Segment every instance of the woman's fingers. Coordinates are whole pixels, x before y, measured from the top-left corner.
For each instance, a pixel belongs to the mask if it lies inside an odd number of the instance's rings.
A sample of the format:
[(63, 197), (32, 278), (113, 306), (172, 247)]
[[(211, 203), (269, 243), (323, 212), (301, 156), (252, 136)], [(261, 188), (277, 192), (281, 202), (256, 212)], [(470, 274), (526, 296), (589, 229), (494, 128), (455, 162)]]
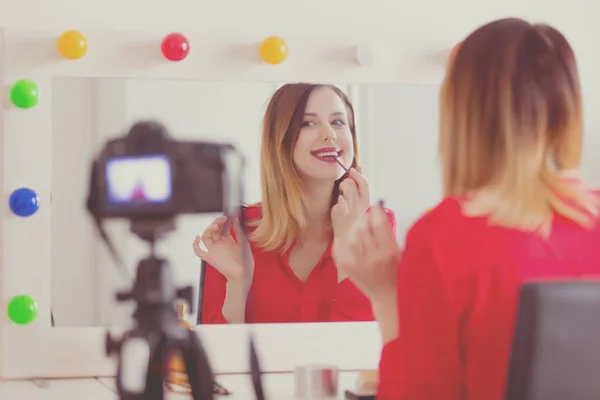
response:
[(206, 228), (202, 234), (201, 239), (203, 243), (207, 244), (212, 243), (218, 241), (220, 237), (220, 232), (223, 226), (227, 221), (227, 216), (222, 216), (213, 220), (210, 225)]
[(381, 229), (379, 225), (379, 219), (375, 208), (372, 208), (369, 212), (365, 214), (363, 218), (367, 221), (368, 229), (368, 234), (372, 240), (373, 251), (379, 251), (380, 247), (382, 244), (380, 238), (380, 231)]
[(369, 186), (368, 182), (364, 176), (355, 167), (350, 170), (350, 175), (352, 179), (356, 182), (358, 193), (360, 197), (367, 200), (367, 204), (369, 201)]
[(337, 203), (332, 207), (332, 219), (335, 219), (334, 220), (339, 217), (346, 215), (349, 211), (348, 204), (346, 200), (343, 195), (339, 195)]
[(367, 218), (362, 217), (357, 223), (351, 233), (349, 240), (352, 250), (356, 259), (357, 268), (364, 268), (364, 262), (367, 258), (370, 251), (372, 251), (372, 239), (369, 232), (369, 223)]
[(204, 260), (207, 257), (208, 253), (205, 249), (201, 248), (203, 247), (201, 236), (197, 235), (194, 240), (193, 243), (193, 249), (196, 256)]
[(213, 233), (218, 232), (219, 226), (215, 224), (210, 224), (204, 231), (201, 236), (201, 240), (206, 244), (210, 242), (213, 242)]
[(396, 244), (396, 241), (394, 233), (388, 219), (388, 217), (384, 209), (380, 206), (373, 206), (369, 212), (370, 216), (370, 226), (376, 241), (378, 244), (385, 247), (391, 244)]
[(373, 236), (373, 240), (378, 250), (372, 254), (372, 258), (378, 262), (382, 262), (386, 263), (399, 256), (400, 252), (393, 229), (390, 225), (384, 209), (380, 206), (375, 206), (369, 211), (370, 231)]
[(352, 179), (346, 179), (340, 183), (340, 190), (342, 195), (346, 200), (349, 209), (351, 209), (358, 203), (359, 197), (358, 187), (356, 182)]
[(369, 213), (362, 215), (360, 222), (360, 234), (367, 252), (367, 256), (379, 251), (379, 245), (374, 234), (372, 223), (372, 217)]

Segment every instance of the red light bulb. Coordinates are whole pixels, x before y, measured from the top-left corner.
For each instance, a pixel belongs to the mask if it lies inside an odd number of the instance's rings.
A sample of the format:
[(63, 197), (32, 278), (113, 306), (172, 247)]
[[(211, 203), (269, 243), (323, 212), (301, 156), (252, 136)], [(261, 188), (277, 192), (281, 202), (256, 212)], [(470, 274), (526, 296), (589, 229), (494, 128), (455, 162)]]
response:
[(189, 53), (190, 49), (190, 45), (188, 39), (183, 35), (179, 33), (173, 33), (166, 35), (161, 44), (161, 51), (164, 57), (169, 60), (176, 62), (180, 61), (186, 58)]

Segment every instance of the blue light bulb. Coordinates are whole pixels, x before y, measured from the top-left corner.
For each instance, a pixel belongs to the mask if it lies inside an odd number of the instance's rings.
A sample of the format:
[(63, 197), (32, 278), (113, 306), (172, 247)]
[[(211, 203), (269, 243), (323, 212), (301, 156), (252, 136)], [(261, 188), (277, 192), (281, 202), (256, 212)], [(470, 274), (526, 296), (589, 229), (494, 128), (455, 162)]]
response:
[(9, 199), (9, 205), (12, 212), (18, 216), (23, 217), (28, 217), (34, 214), (38, 210), (39, 206), (39, 198), (37, 194), (32, 190), (28, 188), (21, 188), (14, 190)]

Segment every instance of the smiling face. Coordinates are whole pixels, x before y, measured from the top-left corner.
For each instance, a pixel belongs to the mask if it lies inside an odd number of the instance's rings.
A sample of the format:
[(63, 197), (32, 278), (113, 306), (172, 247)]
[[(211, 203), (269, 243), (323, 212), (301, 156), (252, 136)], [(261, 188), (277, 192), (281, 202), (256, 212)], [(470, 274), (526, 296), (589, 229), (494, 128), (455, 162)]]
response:
[(334, 181), (342, 177), (345, 172), (334, 159), (338, 158), (348, 169), (354, 159), (354, 149), (352, 133), (350, 127), (353, 121), (344, 102), (334, 90), (328, 87), (321, 87), (312, 91), (308, 99), (304, 113), (302, 126), (293, 150), (292, 156), (294, 164), (303, 180)]
[[(275, 91), (268, 103), (262, 126), (261, 149), (261, 174), (262, 196), (261, 200), (262, 216), (250, 238), (266, 251), (288, 249), (296, 239), (303, 235), (308, 224), (307, 211), (313, 202), (313, 195), (331, 190), (331, 200), (337, 200), (337, 190), (335, 182), (344, 175), (344, 170), (336, 164), (334, 160), (326, 158), (338, 154), (346, 167), (358, 165), (358, 149), (352, 104), (345, 94), (334, 86), (298, 82), (285, 84)], [(319, 154), (333, 149), (333, 154)]]

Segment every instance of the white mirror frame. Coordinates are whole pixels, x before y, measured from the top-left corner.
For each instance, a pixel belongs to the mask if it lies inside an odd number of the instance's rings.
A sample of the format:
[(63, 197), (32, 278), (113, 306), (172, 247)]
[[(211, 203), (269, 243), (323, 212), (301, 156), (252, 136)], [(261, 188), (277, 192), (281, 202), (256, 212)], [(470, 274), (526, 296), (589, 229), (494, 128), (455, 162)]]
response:
[[(93, 377), (115, 375), (117, 360), (104, 356), (106, 329), (98, 327), (80, 328), (54, 328), (50, 327), (51, 271), (50, 210), (52, 147), (51, 83), (53, 77), (82, 77), (168, 79), (188, 79), (208, 81), (241, 81), (274, 82), (299, 81), (365, 83), (440, 83), (444, 65), (429, 63), (415, 51), (394, 43), (384, 43), (388, 54), (384, 63), (367, 67), (357, 64), (355, 49), (361, 38), (286, 38), (290, 48), (289, 58), (281, 65), (266, 65), (258, 57), (258, 47), (264, 37), (255, 35), (233, 38), (183, 32), (191, 42), (191, 52), (183, 62), (175, 63), (162, 59), (159, 46), (166, 32), (98, 32), (81, 30), (89, 42), (88, 54), (78, 61), (62, 60), (56, 51), (56, 40), (63, 31), (3, 29), (1, 54), (3, 63), (2, 81), (6, 93), (18, 79), (32, 79), (39, 85), (41, 96), (40, 103), (30, 110), (16, 109), (4, 95), (2, 118), (2, 208), (0, 288), (3, 311), (0, 317), (0, 379)], [(195, 328), (206, 348), (216, 373), (247, 373), (249, 369), (248, 333), (254, 331), (263, 369), (267, 372), (287, 372), (304, 363), (331, 363), (343, 370), (377, 368), (381, 346), (377, 323), (364, 323), (277, 324), (241, 325), (203, 325)], [(33, 323), (23, 326), (14, 325), (5, 314), (11, 297), (27, 293), (38, 302), (39, 315)], [(41, 208), (30, 218), (18, 218), (8, 208), (8, 199), (13, 190), (24, 186), (33, 188), (41, 198)]]

